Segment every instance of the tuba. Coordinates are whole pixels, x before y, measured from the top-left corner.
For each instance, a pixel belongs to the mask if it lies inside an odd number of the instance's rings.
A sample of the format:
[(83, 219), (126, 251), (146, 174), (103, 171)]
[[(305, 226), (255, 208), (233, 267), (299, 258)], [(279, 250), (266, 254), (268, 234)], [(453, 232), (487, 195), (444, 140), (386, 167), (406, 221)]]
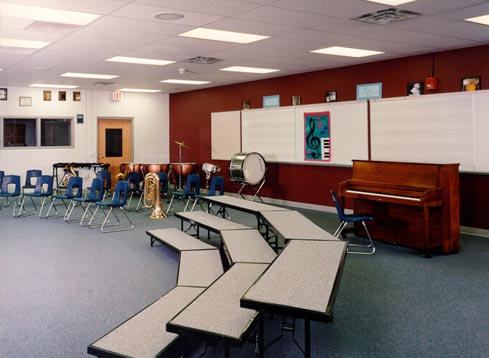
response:
[(154, 173), (149, 173), (145, 175), (144, 184), (144, 192), (143, 203), (146, 208), (155, 208), (150, 216), (151, 219), (160, 219), (166, 217), (162, 207), (162, 203), (160, 195), (160, 182), (158, 174)]
[(116, 179), (117, 181), (124, 180), (126, 179), (130, 171), (130, 169), (128, 165), (122, 173), (122, 171), (116, 175)]
[(75, 163), (69, 163), (63, 168), (64, 174), (63, 178), (61, 180), (60, 185), (63, 187), (67, 187), (68, 183), (70, 178), (73, 177), (77, 176), (77, 175), (74, 169), (75, 165)]

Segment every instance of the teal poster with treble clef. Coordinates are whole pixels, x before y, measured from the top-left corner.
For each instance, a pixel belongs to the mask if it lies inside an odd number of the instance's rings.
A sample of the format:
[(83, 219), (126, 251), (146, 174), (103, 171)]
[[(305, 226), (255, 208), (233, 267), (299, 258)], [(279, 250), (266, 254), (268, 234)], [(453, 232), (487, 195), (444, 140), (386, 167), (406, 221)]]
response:
[(330, 138), (330, 111), (325, 112), (304, 113), (304, 158), (305, 160), (314, 161), (330, 161), (331, 157)]

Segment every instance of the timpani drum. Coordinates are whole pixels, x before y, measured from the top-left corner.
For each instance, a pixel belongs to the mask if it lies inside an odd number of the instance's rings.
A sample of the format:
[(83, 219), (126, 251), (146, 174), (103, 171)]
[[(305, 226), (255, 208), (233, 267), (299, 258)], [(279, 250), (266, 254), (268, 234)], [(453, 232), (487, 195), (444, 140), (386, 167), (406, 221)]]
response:
[(179, 184), (179, 177), (181, 176), (182, 181), (182, 185), (184, 184), (188, 175), (198, 173), (199, 168), (197, 163), (171, 163), (170, 166), (170, 171), (169, 175), (172, 183), (176, 185), (177, 184)]
[(146, 173), (158, 173), (163, 172), (168, 173), (169, 169), (169, 164), (147, 164), (146, 167)]
[(263, 156), (258, 153), (254, 152), (248, 153), (236, 153), (232, 158), (230, 162), (229, 170), (230, 176), (232, 181), (254, 185), (258, 184), (264, 179), (266, 167), (266, 164)]

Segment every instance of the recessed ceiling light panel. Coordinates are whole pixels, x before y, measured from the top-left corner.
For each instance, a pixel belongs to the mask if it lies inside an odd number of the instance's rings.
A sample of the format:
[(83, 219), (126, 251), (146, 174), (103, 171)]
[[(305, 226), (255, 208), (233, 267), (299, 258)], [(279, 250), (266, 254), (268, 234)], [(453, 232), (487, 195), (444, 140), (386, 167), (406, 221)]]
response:
[(411, 2), (416, 1), (414, 0), (367, 0), (367, 1), (384, 4), (386, 5), (395, 6), (400, 5)]
[(219, 70), (224, 71), (236, 72), (249, 73), (263, 74), (275, 72), (281, 71), (277, 69), (257, 68), (253, 67), (235, 66), (224, 68)]
[(50, 43), (48, 42), (41, 41), (23, 40), (7, 38), (0, 38), (0, 47), (26, 48), (33, 49), (39, 49), (44, 47), (48, 45)]
[(381, 54), (384, 52), (351, 48), (336, 46), (331, 47), (315, 50), (309, 52), (315, 53), (331, 55), (340, 56), (360, 58), (358, 57), (364, 57)]
[(3, 17), (7, 17), (27, 19), (38, 21), (66, 24), (78, 25), (80, 26), (85, 25), (97, 19), (101, 15), (95, 14), (78, 12), (46, 8), (44, 7), (29, 6), (25, 5), (1, 3), (0, 6), (0, 12)]
[(99, 74), (79, 73), (74, 73), (69, 72), (59, 75), (63, 77), (81, 78), (100, 79), (111, 79), (119, 77), (118, 75), (109, 75)]
[(258, 41), (269, 38), (269, 36), (265, 36), (245, 33), (226, 31), (204, 28), (197, 28), (178, 35), (178, 36), (217, 41), (230, 42), (235, 43), (246, 44)]
[(121, 88), (123, 89), (119, 89), (119, 91), (123, 92), (127, 92), (144, 93), (154, 93), (161, 92), (161, 90), (157, 89), (145, 89), (127, 88)]
[(470, 18), (466, 19), (466, 21), (474, 22), (477, 23), (485, 25), (489, 25), (489, 14), (487, 15), (486, 15)]
[(203, 81), (189, 80), (171, 79), (166, 79), (168, 80), (163, 80), (159, 82), (164, 83), (181, 84), (198, 85), (207, 84), (211, 82), (207, 81)]
[(80, 86), (74, 85), (70, 85), (54, 84), (50, 84), (34, 83), (36, 84), (31, 84), (30, 87), (41, 88), (54, 88), (71, 89), (77, 88)]
[(174, 61), (161, 60), (153, 59), (141, 58), (131, 57), (117, 56), (105, 60), (105, 61), (114, 62), (128, 63), (137, 64), (152, 65), (156, 65), (161, 66), (171, 64), (176, 62)]

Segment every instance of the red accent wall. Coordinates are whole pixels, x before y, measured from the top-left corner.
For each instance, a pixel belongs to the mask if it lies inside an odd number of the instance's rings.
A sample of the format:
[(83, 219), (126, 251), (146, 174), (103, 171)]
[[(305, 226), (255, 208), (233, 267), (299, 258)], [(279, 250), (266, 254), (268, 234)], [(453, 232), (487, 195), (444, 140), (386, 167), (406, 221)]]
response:
[[(170, 162), (178, 162), (178, 147), (173, 141), (184, 141), (191, 149), (182, 149), (182, 161), (201, 163), (209, 162), (221, 166), (221, 172), (226, 178), (226, 191), (238, 191), (241, 185), (229, 181), (228, 169), (229, 161), (211, 161), (211, 112), (239, 110), (243, 99), (251, 100), (251, 108), (262, 108), (262, 96), (280, 94), (281, 106), (290, 106), (291, 95), (301, 95), (303, 104), (323, 103), (326, 91), (337, 91), (337, 101), (356, 100), (356, 84), (383, 82), (383, 98), (405, 96), (407, 92), (407, 83), (421, 81), (433, 74), (438, 78), (438, 90), (432, 93), (456, 92), (461, 90), (461, 78), (476, 75), (481, 76), (481, 89), (489, 89), (489, 46), (475, 47), (409, 57), (281, 77), (187, 92), (170, 95)], [(261, 192), (262, 196), (286, 200), (331, 206), (332, 202), (329, 195), (329, 189), (337, 190), (339, 182), (351, 177), (351, 168), (268, 163), (267, 180)], [(489, 200), (489, 175), (460, 174), (461, 225), (489, 230), (486, 207)]]

